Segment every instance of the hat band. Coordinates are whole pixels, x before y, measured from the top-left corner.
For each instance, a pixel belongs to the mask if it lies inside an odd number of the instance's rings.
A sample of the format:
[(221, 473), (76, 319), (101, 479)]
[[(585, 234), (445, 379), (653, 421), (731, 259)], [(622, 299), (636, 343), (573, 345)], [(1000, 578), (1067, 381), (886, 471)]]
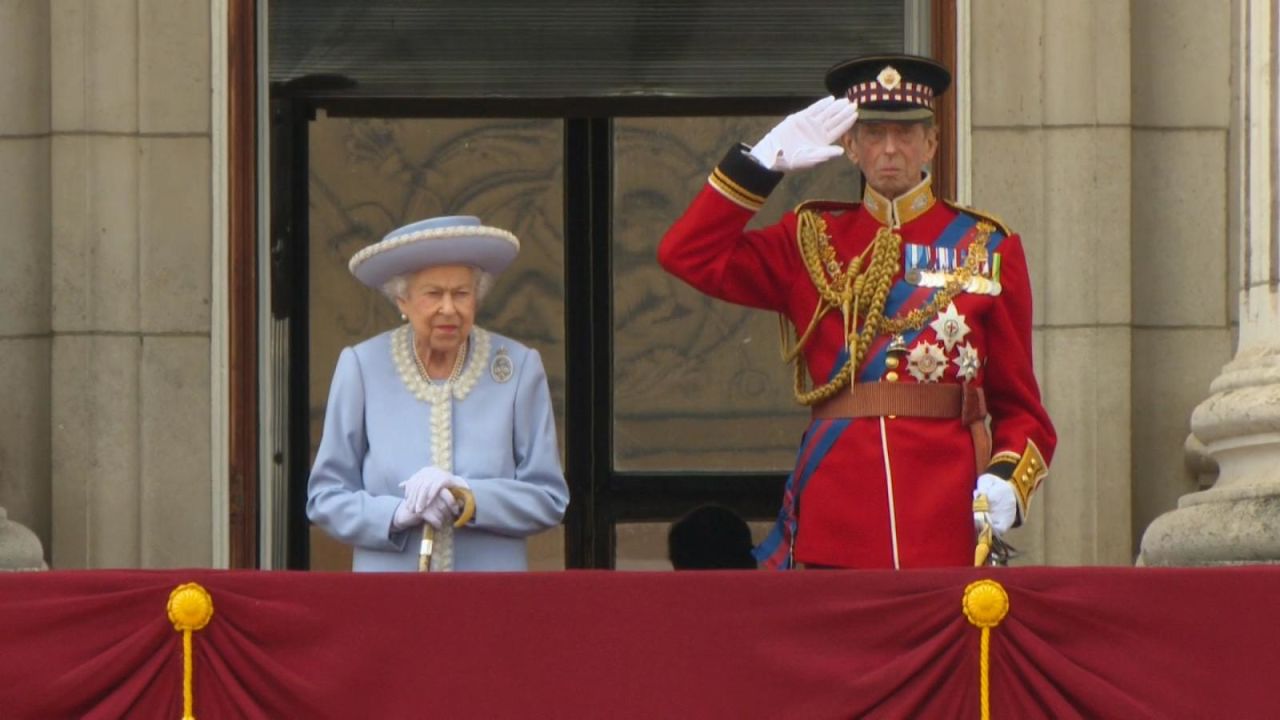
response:
[(920, 83), (904, 82), (892, 89), (885, 88), (879, 81), (870, 81), (852, 85), (846, 93), (849, 100), (859, 105), (881, 103), (903, 103), (913, 105), (933, 110), (934, 91), (930, 86)]
[(507, 241), (518, 249), (519, 242), (515, 235), (503, 229), (476, 225), (463, 225), (419, 230), (401, 235), (370, 245), (354, 254), (349, 262), (349, 268), (353, 273), (360, 264), (372, 257), (422, 240), (456, 238), (479, 236), (494, 238)]

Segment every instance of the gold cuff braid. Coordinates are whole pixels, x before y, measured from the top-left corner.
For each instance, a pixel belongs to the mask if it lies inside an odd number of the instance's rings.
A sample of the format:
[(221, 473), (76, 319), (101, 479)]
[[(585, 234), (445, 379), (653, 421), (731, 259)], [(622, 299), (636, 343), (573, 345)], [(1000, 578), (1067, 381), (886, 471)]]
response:
[(1047, 465), (1038, 447), (1033, 440), (1028, 439), (1026, 448), (1017, 463), (1009, 480), (1012, 484), (1018, 497), (1022, 517), (1026, 517), (1031, 498), (1048, 473)]

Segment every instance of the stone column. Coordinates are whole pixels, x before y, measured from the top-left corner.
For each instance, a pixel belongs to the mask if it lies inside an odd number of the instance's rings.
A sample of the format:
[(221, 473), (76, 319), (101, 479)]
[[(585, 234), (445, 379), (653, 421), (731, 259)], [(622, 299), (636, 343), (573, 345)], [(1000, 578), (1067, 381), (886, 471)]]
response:
[(1212, 488), (1180, 497), (1178, 508), (1157, 518), (1144, 534), (1139, 562), (1148, 565), (1215, 565), (1280, 561), (1280, 249), (1275, 174), (1280, 166), (1277, 143), (1276, 66), (1277, 0), (1238, 0), (1232, 4), (1237, 41), (1237, 99), (1233, 130), (1233, 223), (1240, 245), (1239, 339), (1236, 353), (1209, 387), (1211, 395), (1196, 408), (1191, 417), (1192, 432), (1218, 466), (1220, 475)]
[(52, 342), (51, 443), (53, 531), (50, 564), (56, 569), (115, 567), (183, 567), (208, 565), (211, 559), (210, 394), (211, 231), (210, 60), (211, 14), (209, 0), (64, 0), (50, 4), (52, 248)]
[(41, 537), (47, 543), (51, 535), (49, 475), (50, 311), (50, 218), (49, 3), (36, 0), (0, 0), (0, 127), (0, 258), (0, 541), (0, 569), (40, 569), (44, 564)]
[(1034, 298), (1033, 341), (1037, 375), (1046, 406), (1057, 427), (1059, 440), (1048, 479), (1033, 502), (1030, 520), (1009, 539), (1023, 553), (1018, 564), (1083, 565), (1129, 565), (1133, 558), (1130, 519), (1130, 366), (1132, 325), (1130, 291), (1131, 158), (1130, 5), (1129, 1), (973, 0), (970, 32), (972, 97), (972, 205), (1002, 217), (1021, 236), (1029, 264)]

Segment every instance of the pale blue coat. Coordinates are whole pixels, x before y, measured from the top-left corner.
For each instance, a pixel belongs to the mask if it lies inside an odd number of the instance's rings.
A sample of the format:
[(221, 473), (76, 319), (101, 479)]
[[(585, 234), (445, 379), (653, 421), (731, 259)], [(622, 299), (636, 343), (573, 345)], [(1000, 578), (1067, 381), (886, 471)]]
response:
[[(392, 517), (404, 494), (399, 484), (431, 462), (431, 405), (417, 398), (400, 379), (391, 351), (391, 330), (342, 351), (332, 380), (321, 442), (309, 481), (307, 516), (332, 536), (354, 547), (354, 571), (417, 571), (421, 528), (392, 532)], [(487, 365), (466, 398), (453, 401), (453, 472), (467, 481), (475, 495), (476, 515), (471, 523), (454, 531), (454, 569), (458, 571), (515, 571), (527, 569), (526, 537), (561, 523), (568, 501), (568, 490), (561, 467), (547, 377), (538, 352), (492, 332), (489, 361), (504, 347), (514, 369), (506, 383), (498, 381)]]

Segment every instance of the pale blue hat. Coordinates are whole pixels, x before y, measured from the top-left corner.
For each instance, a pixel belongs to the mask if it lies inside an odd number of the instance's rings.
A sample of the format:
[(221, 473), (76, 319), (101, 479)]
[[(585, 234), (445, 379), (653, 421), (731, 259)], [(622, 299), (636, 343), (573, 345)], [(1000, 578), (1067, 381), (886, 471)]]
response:
[(399, 228), (386, 235), (382, 240), (359, 251), (349, 261), (349, 270), (364, 284), (377, 290), (395, 276), (433, 266), (448, 265), (469, 265), (495, 276), (502, 272), (515, 258), (519, 250), (519, 240), (509, 231), (483, 225), (475, 216), (444, 216), (419, 221)]

